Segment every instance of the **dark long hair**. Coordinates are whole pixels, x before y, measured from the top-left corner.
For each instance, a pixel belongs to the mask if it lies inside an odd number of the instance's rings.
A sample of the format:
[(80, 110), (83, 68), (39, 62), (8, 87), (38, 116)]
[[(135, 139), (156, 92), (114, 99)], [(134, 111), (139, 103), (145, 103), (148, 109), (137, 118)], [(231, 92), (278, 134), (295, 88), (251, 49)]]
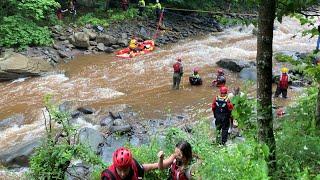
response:
[(176, 144), (176, 148), (180, 149), (182, 153), (182, 155), (186, 158), (188, 162), (190, 162), (192, 158), (192, 148), (190, 144), (186, 141), (181, 141)]

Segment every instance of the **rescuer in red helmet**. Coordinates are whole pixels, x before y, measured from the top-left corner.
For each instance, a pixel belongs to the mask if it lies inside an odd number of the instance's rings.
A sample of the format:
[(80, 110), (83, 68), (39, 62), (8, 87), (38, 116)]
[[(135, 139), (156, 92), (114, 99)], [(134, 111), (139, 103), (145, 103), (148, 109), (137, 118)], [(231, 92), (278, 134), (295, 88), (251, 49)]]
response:
[(148, 164), (139, 164), (133, 157), (131, 151), (123, 147), (121, 147), (116, 150), (113, 154), (113, 164), (102, 172), (101, 176), (101, 180), (125, 180), (123, 179), (134, 180), (143, 179), (145, 171), (146, 172), (158, 168), (158, 163)]
[(217, 141), (224, 146), (227, 141), (228, 135), (228, 131), (230, 124), (231, 116), (231, 112), (233, 109), (233, 105), (229, 99), (227, 95), (228, 91), (228, 88), (224, 86), (221, 87), (220, 88), (220, 96), (216, 96), (213, 101), (212, 106), (212, 108), (213, 114), (215, 118), (215, 123), (217, 132), (219, 132), (221, 131), (221, 141), (218, 137), (218, 136), (220, 133), (217, 133)]
[(224, 74), (224, 70), (220, 68), (217, 70), (217, 75), (216, 79), (212, 81), (212, 86), (215, 87), (221, 87), (225, 85), (226, 81), (225, 75)]

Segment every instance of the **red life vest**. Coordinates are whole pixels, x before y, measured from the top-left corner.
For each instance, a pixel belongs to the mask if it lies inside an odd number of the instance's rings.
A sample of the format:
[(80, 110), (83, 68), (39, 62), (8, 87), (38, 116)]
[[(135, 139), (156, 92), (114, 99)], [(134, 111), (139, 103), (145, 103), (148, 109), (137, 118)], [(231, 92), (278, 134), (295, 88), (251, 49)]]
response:
[(174, 73), (180, 73), (180, 69), (181, 65), (179, 62), (177, 62), (173, 65)]
[[(104, 170), (101, 175), (101, 180), (121, 180), (121, 179), (118, 174), (117, 175), (116, 169), (114, 165), (111, 165), (109, 168)], [(142, 166), (134, 159), (133, 158), (134, 163), (132, 163), (131, 169), (133, 170), (133, 174), (131, 178), (131, 180), (138, 180), (143, 179), (144, 175), (144, 170)]]
[(172, 176), (168, 179), (175, 180), (189, 180), (189, 179), (185, 173), (185, 172), (182, 171), (177, 168), (179, 168), (176, 163), (176, 160), (173, 160), (175, 161), (171, 164), (170, 169), (170, 176)]
[(282, 89), (287, 89), (288, 87), (288, 75), (286, 73), (282, 73), (281, 78), (280, 76), (279, 87)]

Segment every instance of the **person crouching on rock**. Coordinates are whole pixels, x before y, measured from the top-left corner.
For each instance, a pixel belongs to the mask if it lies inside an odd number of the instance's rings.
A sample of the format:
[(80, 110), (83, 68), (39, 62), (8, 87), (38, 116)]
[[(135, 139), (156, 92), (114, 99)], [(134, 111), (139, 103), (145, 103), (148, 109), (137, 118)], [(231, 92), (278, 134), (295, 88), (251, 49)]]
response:
[(175, 152), (168, 158), (164, 160), (163, 161), (164, 155), (164, 154), (161, 150), (158, 154), (159, 158), (159, 169), (164, 169), (169, 168), (169, 178), (167, 179), (176, 180), (191, 180), (191, 166), (189, 166), (191, 162), (192, 158), (192, 148), (190, 144), (186, 141), (181, 141), (176, 144)]
[(191, 76), (189, 76), (189, 81), (191, 85), (202, 85), (202, 80), (199, 74), (199, 68), (195, 67), (193, 70), (193, 74), (192, 72)]
[(226, 81), (226, 80), (223, 69), (219, 68), (217, 72), (217, 76), (215, 81), (214, 79), (212, 82), (212, 86), (215, 87), (221, 87), (225, 85)]
[(116, 150), (113, 154), (113, 164), (106, 169), (101, 173), (101, 180), (122, 180), (126, 179), (131, 180), (136, 180), (143, 179), (144, 175), (144, 173), (158, 168), (159, 163), (147, 164), (142, 164), (142, 165), (136, 161), (133, 157), (131, 151), (123, 147), (121, 147)]

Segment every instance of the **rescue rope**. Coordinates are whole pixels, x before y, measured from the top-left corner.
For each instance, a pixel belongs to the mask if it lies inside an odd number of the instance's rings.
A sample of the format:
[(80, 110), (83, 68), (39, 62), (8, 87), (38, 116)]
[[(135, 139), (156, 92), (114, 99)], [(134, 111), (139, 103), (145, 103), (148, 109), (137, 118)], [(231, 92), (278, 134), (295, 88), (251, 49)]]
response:
[(217, 10), (217, 12), (202, 10), (187, 9), (175, 8), (166, 8), (168, 7), (164, 8), (165, 9), (179, 11), (195, 12), (201, 12), (205, 13), (218, 14), (236, 15), (251, 16), (257, 17), (258, 16), (257, 14), (243, 13), (234, 13), (218, 12)]
[(160, 26), (162, 22), (164, 12), (163, 9), (160, 15), (159, 21), (158, 22), (156, 31), (152, 39), (155, 40), (158, 36), (160, 28)]

